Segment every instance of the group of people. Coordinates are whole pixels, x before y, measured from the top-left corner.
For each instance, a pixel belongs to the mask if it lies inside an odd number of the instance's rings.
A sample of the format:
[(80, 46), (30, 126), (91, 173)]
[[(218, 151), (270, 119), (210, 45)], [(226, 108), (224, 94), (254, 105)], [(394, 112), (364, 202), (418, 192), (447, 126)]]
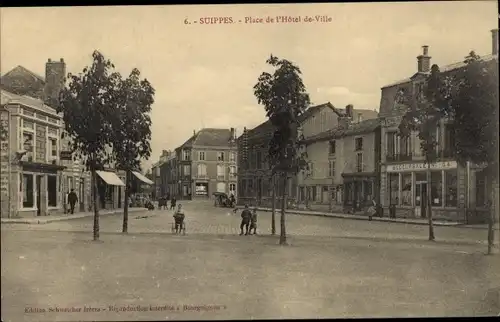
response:
[(251, 235), (253, 229), (253, 235), (257, 234), (257, 209), (255, 206), (252, 211), (250, 210), (248, 205), (245, 205), (245, 207), (242, 212), (241, 215), (242, 220), (240, 226), (240, 237), (244, 232), (244, 227), (245, 229), (245, 235)]
[(160, 197), (158, 200), (158, 208), (161, 209), (169, 209), (168, 204), (169, 198), (170, 200), (170, 210), (171, 210), (175, 209), (176, 205), (176, 200), (175, 196), (172, 196), (171, 200), (168, 195), (164, 197)]

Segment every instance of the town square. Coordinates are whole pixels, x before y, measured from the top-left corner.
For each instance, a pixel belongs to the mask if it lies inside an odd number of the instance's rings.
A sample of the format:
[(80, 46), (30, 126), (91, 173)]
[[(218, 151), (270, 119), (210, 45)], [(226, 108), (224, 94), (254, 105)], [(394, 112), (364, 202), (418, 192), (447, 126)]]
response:
[[(500, 316), (500, 256), (498, 144), (498, 4), (487, 1), (336, 4), (196, 5), (2, 8), (0, 90), (1, 321), (73, 321), (437, 317)], [(370, 13), (376, 9), (384, 13), (376, 19)], [(27, 21), (22, 28), (15, 25), (20, 19)]]

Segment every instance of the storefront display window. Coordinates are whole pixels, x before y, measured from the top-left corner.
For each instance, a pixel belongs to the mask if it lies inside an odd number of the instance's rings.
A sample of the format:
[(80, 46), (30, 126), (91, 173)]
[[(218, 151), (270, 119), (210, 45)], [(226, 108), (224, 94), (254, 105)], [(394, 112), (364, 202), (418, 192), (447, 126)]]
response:
[(393, 204), (397, 205), (398, 203), (399, 183), (399, 173), (390, 173), (388, 183), (389, 197), (390, 202), (391, 206)]
[(23, 194), (23, 208), (30, 208), (34, 207), (34, 180), (32, 179), (35, 177), (31, 174), (23, 174), (22, 177), (21, 190)]
[(431, 174), (431, 189), (432, 205), (435, 206), (441, 206), (443, 205), (442, 198), (442, 186), (443, 182), (442, 173), (441, 171), (432, 171)]
[(423, 200), (424, 200), (426, 192), (426, 174), (421, 172), (416, 172), (415, 175), (415, 206), (421, 206), (422, 199)]
[(457, 205), (457, 171), (455, 170), (448, 170), (450, 171), (445, 171), (445, 183), (446, 181), (445, 190), (445, 197), (446, 203), (444, 204), (448, 207), (456, 207)]
[(48, 175), (47, 178), (48, 199), (48, 206), (51, 207), (57, 207), (57, 178), (56, 176)]
[(412, 191), (413, 193), (412, 186), (412, 177), (411, 173), (403, 173), (402, 176), (401, 199), (401, 204), (407, 206), (411, 206), (412, 204)]

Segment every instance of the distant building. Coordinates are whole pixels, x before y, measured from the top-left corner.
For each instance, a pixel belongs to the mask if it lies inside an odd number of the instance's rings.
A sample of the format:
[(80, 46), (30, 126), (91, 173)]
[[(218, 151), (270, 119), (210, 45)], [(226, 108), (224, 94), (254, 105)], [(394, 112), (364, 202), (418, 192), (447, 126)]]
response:
[(177, 188), (177, 199), (208, 198), (215, 192), (222, 192), (228, 194), (237, 194), (236, 184), (237, 182), (237, 148), (235, 140), (235, 128), (227, 129), (205, 128), (196, 133), (183, 144), (175, 149)]
[(155, 201), (156, 200), (161, 196), (161, 163), (160, 161), (154, 164), (153, 165), (151, 171), (151, 179), (153, 183), (152, 188), (152, 197)]
[(176, 156), (174, 151), (167, 150), (163, 150), (162, 154), (160, 157), (160, 176), (161, 196), (175, 196), (179, 193), (177, 192), (178, 184), (177, 173)]
[[(473, 165), (468, 169), (459, 165), (454, 158), (454, 124), (452, 119), (442, 119), (436, 133), (438, 161), (431, 165), (431, 183), (427, 184), (426, 171), (427, 167), (424, 163), (424, 156), (420, 148), (420, 141), (417, 133), (412, 133), (409, 139), (397, 136), (398, 127), (407, 107), (398, 100), (398, 93), (410, 93), (414, 95), (421, 95), (426, 77), (430, 74), (431, 62), (428, 46), (423, 46), (423, 51), (417, 58), (417, 69), (415, 74), (410, 77), (382, 87), (381, 92), (380, 117), (382, 122), (381, 135), (381, 202), (385, 210), (394, 204), (398, 217), (420, 217), (426, 210), (426, 189), (431, 189), (433, 213), (434, 218), (447, 220), (462, 221), (475, 220), (466, 216), (466, 209), (482, 211), (486, 208), (488, 197), (488, 183), (491, 179), (487, 178), (478, 165)], [(492, 30), (492, 55), (482, 56), (483, 60), (498, 65), (498, 30)], [(445, 66), (440, 66), (440, 71), (445, 74), (452, 75), (465, 66), (463, 61)]]

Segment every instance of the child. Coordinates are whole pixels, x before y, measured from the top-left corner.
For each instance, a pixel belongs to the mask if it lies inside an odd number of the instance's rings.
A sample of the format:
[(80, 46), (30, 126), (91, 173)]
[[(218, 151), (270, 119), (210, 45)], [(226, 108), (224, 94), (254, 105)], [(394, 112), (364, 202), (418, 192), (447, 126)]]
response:
[(254, 230), (253, 234), (256, 235), (257, 221), (257, 209), (258, 208), (254, 207), (251, 218), (250, 233), (251, 234), (252, 229)]
[(183, 230), (183, 222), (185, 217), (184, 213), (182, 209), (182, 205), (180, 203), (177, 210), (173, 216), (175, 221), (175, 232), (177, 233)]

